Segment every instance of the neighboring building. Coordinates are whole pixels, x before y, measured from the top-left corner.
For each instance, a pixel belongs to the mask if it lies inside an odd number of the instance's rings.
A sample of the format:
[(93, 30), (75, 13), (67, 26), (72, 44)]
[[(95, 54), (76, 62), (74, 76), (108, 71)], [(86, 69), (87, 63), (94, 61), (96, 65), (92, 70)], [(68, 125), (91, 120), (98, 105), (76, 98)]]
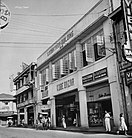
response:
[(7, 119), (8, 117), (12, 117), (14, 122), (16, 119), (17, 121), (17, 115), (16, 104), (16, 100), (12, 95), (3, 93), (1, 94), (0, 95), (0, 125), (6, 125), (7, 123)]
[(24, 123), (28, 125), (33, 125), (35, 121), (34, 119), (35, 117), (35, 109), (36, 111), (35, 104), (36, 106), (35, 99), (35, 94), (36, 96), (35, 89), (35, 71), (36, 63), (32, 62), (31, 64), (24, 67), (22, 72), (18, 72), (17, 76), (15, 77), (13, 81), (16, 86), (16, 95), (15, 95), (17, 102), (18, 121), (18, 124), (22, 123), (22, 120), (24, 120)]
[[(127, 61), (125, 58), (124, 49), (124, 45), (126, 45), (128, 39), (127, 36), (126, 32), (127, 24), (125, 24), (125, 19), (123, 11), (123, 7), (121, 5), (119, 8), (112, 12), (114, 13), (110, 14), (110, 17), (113, 21), (113, 27), (115, 39), (115, 45), (117, 50), (117, 54), (118, 66), (120, 77), (121, 90), (123, 102), (123, 112), (125, 116), (126, 121), (130, 131), (132, 130), (132, 63)], [(132, 2), (130, 2), (130, 6), (126, 8), (131, 8), (132, 11)], [(131, 17), (132, 15), (128, 15)], [(131, 57), (132, 59), (132, 54)], [(129, 11), (128, 9), (127, 11)], [(123, 0), (122, 1), (123, 3)]]
[(37, 58), (37, 75), (38, 79), (37, 88), (37, 113), (41, 113), (48, 112), (51, 117), (52, 123), (52, 127), (61, 126), (61, 121), (62, 115), (65, 115), (66, 119), (67, 126), (73, 126), (73, 120), (76, 119), (76, 126), (87, 127), (99, 126), (103, 128), (104, 122), (104, 114), (105, 110), (111, 113), (111, 116), (113, 116), (114, 124), (117, 127), (119, 124), (119, 115), (123, 110), (123, 103), (122, 96), (118, 74), (117, 62), (116, 58), (115, 47), (113, 39), (113, 33), (111, 21), (107, 16), (112, 12), (111, 5), (108, 0), (101, 0), (89, 11), (74, 25), (61, 37), (50, 47), (41, 55)]

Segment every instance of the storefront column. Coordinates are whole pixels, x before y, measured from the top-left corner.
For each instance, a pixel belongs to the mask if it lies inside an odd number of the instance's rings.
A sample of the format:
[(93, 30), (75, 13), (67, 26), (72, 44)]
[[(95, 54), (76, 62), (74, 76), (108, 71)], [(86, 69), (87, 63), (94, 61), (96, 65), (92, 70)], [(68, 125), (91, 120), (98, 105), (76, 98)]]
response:
[(119, 118), (120, 113), (124, 113), (123, 108), (122, 92), (121, 90), (119, 78), (118, 74), (116, 61), (113, 61), (117, 58), (115, 57), (109, 57), (107, 60), (108, 71), (109, 81), (110, 89), (111, 97), (112, 107), (113, 113), (114, 123), (116, 127), (119, 127), (120, 123)]
[(17, 119), (18, 122), (18, 126), (20, 123), (20, 109), (17, 110), (18, 118), (17, 117), (18, 121)]
[(82, 48), (80, 42), (77, 42), (76, 45), (76, 63), (77, 69), (80, 69), (82, 67), (81, 54)]
[(56, 127), (56, 117), (55, 104), (55, 97), (51, 98), (51, 125), (54, 127)]
[(79, 93), (79, 101), (80, 111), (80, 115), (81, 127), (89, 127), (88, 120), (87, 104), (86, 90), (84, 87), (80, 89), (78, 89)]
[(24, 110), (24, 123), (27, 124), (28, 123), (27, 118), (27, 107), (25, 107)]

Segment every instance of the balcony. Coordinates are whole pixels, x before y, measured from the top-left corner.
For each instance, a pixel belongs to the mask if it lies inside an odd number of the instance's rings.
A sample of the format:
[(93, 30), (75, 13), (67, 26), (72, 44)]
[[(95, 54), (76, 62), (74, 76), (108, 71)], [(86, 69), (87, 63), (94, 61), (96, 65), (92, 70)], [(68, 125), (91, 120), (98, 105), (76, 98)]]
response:
[(17, 108), (24, 106), (26, 106), (30, 104), (34, 104), (35, 103), (34, 99), (29, 99), (24, 102), (17, 104)]
[(16, 91), (16, 95), (17, 95), (21, 93), (22, 93), (30, 88), (30, 87), (26, 85), (25, 87), (25, 85), (23, 86)]

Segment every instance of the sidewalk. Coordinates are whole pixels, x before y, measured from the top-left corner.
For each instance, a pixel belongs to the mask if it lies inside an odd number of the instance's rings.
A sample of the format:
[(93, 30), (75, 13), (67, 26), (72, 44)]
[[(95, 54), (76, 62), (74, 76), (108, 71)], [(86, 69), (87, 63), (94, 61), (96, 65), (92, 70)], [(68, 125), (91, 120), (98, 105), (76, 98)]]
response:
[[(86, 133), (108, 133), (104, 130), (106, 129), (102, 127), (92, 127), (88, 128), (84, 127), (69, 127), (65, 128), (61, 127), (54, 127), (56, 128), (52, 128), (52, 130), (56, 130), (67, 131), (77, 132)], [(113, 130), (109, 133), (112, 134), (116, 134), (118, 133), (114, 130)], [(129, 132), (128, 130), (128, 135), (132, 135), (132, 132)]]

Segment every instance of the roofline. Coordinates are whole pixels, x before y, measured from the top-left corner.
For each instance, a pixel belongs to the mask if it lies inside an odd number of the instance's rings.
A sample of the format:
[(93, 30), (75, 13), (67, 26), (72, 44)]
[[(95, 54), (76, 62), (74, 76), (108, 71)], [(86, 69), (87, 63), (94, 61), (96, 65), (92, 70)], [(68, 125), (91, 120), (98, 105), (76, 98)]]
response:
[(39, 58), (45, 53), (53, 46), (54, 46), (55, 42), (56, 43), (61, 39), (71, 30), (72, 30), (72, 28), (76, 26), (78, 23), (82, 21), (82, 19), (84, 19), (94, 8), (95, 10), (95, 6), (96, 7), (104, 0), (101, 0), (95, 4), (86, 14), (85, 13), (83, 17), (82, 17), (71, 27), (58, 39), (50, 46), (48, 46), (50, 47), (46, 49), (37, 59)]

